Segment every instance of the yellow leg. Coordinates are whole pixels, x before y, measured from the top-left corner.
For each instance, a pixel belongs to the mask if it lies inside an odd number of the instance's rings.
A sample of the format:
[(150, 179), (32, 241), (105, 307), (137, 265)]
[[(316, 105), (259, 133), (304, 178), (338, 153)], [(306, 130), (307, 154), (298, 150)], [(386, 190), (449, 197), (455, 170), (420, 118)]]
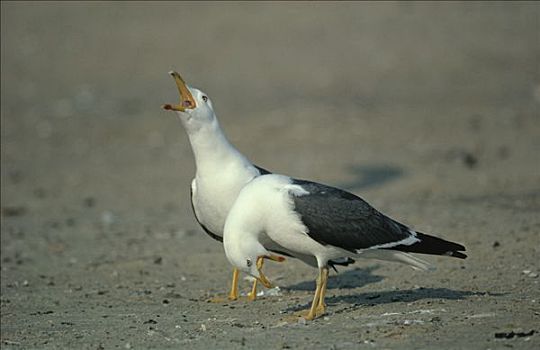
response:
[[(255, 279), (254, 280), (251, 291), (248, 295), (248, 300), (253, 301), (256, 299), (256, 295), (258, 279)], [(261, 257), (259, 257), (256, 262), (258, 270), (260, 271), (262, 268), (264, 264), (264, 259)]]
[(239, 270), (236, 268), (234, 268), (233, 272), (233, 276), (231, 288), (228, 298), (229, 300), (233, 301), (238, 299), (238, 288)]
[(320, 316), (324, 314), (326, 309), (325, 298), (329, 273), (329, 271), (328, 267), (324, 267), (322, 270), (322, 283), (320, 295), (318, 303), (316, 310), (317, 314), (317, 316)]
[(248, 295), (248, 300), (253, 301), (256, 299), (257, 291), (257, 279), (254, 279), (251, 291)]
[(312, 303), (311, 307), (308, 313), (304, 318), (307, 320), (312, 320), (316, 318), (317, 314), (317, 307), (319, 303), (322, 288), (323, 276), (323, 268), (319, 269), (319, 274), (316, 281), (317, 284), (316, 289)]

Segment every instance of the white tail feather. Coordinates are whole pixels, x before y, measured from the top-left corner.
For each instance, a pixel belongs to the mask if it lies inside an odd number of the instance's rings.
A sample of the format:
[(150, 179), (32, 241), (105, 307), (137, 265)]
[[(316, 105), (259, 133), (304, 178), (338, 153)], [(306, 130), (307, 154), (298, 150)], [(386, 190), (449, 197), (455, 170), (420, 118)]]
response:
[(414, 256), (410, 254), (398, 251), (386, 250), (382, 250), (377, 249), (373, 250), (366, 250), (357, 255), (362, 258), (372, 258), (374, 259), (390, 261), (402, 263), (411, 266), (414, 270), (432, 271), (436, 268), (428, 262)]

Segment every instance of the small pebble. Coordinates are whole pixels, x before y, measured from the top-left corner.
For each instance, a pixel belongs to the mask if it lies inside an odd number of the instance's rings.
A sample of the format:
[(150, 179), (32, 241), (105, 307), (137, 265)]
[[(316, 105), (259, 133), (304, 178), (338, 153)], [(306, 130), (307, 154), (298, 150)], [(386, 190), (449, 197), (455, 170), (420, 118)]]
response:
[(84, 199), (84, 205), (89, 208), (96, 206), (95, 205), (95, 199), (91, 197), (88, 197)]
[(471, 168), (471, 169), (475, 167), (477, 165), (478, 161), (477, 157), (473, 154), (468, 152), (465, 152), (462, 156), (462, 160), (466, 167)]
[(538, 273), (535, 272), (531, 272), (533, 271), (526, 269), (528, 270), (524, 270), (521, 272), (531, 278), (535, 278), (538, 277)]
[(20, 206), (7, 206), (2, 208), (2, 216), (7, 217), (14, 217), (21, 216), (25, 215), (27, 211), (26, 207)]
[(114, 215), (111, 211), (105, 210), (107, 211), (103, 211), (101, 215), (101, 222), (105, 225), (112, 225), (116, 220)]

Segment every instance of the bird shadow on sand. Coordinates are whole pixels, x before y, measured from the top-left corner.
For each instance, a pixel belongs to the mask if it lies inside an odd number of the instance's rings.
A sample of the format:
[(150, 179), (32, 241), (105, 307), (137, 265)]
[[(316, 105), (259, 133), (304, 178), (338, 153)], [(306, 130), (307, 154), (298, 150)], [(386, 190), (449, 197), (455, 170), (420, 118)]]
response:
[(346, 190), (360, 190), (375, 186), (398, 179), (400, 177), (404, 176), (404, 172), (402, 168), (392, 165), (387, 164), (379, 165), (372, 164), (370, 165), (349, 165), (346, 172), (354, 174), (355, 178), (347, 182), (334, 184), (335, 186)]
[[(470, 296), (501, 296), (505, 293), (494, 293), (467, 291), (444, 288), (424, 288), (419, 288), (411, 289), (361, 293), (348, 295), (335, 295), (337, 296), (327, 295), (325, 300), (328, 305), (350, 304), (351, 305), (335, 312), (336, 314), (344, 311), (361, 307), (371, 306), (401, 302), (408, 303), (426, 299), (443, 300), (459, 300), (464, 299)], [(306, 304), (292, 306), (285, 310), (287, 312), (293, 312), (306, 309), (310, 306), (310, 302)]]
[[(384, 277), (374, 274), (373, 271), (379, 268), (379, 265), (374, 265), (363, 268), (357, 268), (339, 273), (339, 275), (330, 275), (328, 280), (327, 289), (352, 289), (365, 286), (369, 284), (378, 282), (383, 280)], [(287, 290), (306, 291), (315, 291), (315, 280), (310, 281), (305, 281), (289, 286), (283, 288)], [(341, 268), (337, 267), (338, 271)]]

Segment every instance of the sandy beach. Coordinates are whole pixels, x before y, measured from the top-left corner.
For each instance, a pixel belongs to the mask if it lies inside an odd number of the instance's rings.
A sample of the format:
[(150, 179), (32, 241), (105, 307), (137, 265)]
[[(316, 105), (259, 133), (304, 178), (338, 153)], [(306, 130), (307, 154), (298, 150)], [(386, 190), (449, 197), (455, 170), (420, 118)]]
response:
[[(540, 349), (540, 6), (533, 2), (491, 3), (224, 3), (137, 3), (1, 2), (1, 349)], [(264, 266), (268, 276), (280, 289), (267, 290), (254, 302), (208, 303), (209, 298), (227, 293), (232, 272), (221, 245), (207, 236), (193, 218), (188, 189), (196, 169), (187, 136), (175, 115), (160, 109), (160, 105), (178, 101), (177, 90), (167, 72), (173, 68), (211, 97), (221, 124), (231, 142), (254, 163), (272, 171), (344, 188), (358, 195), (388, 215), (418, 230), (466, 245), (468, 260), (423, 256), (438, 267), (434, 272), (423, 273), (395, 264), (366, 259), (330, 275), (327, 315), (312, 322), (290, 322), (290, 316), (311, 303), (317, 271), (295, 260)], [(249, 281), (241, 280), (242, 293), (249, 291)]]

